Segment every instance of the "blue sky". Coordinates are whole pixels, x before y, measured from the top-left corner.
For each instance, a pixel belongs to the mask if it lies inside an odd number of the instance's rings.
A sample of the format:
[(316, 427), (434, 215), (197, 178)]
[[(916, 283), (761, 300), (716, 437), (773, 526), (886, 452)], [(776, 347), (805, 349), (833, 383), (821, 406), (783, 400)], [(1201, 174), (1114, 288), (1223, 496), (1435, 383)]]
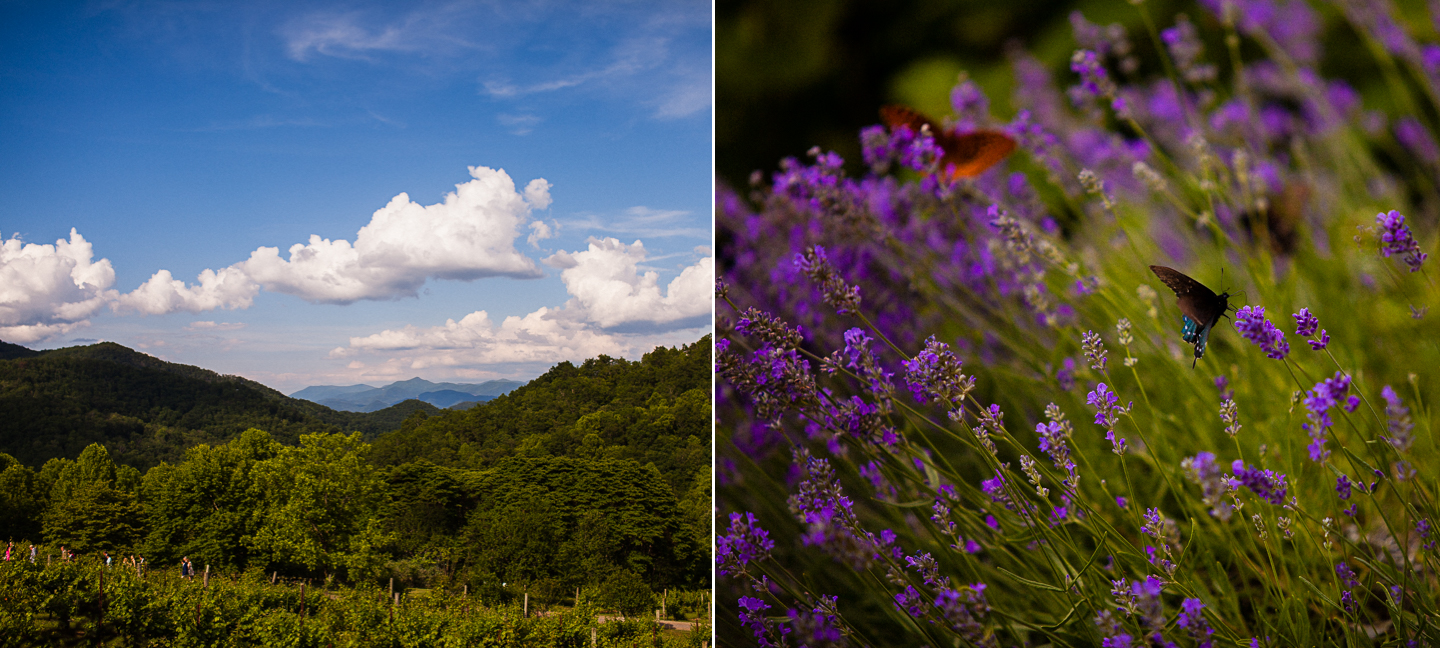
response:
[(449, 3), (143, 2), (0, 3), (0, 270), (0, 340), (42, 349), (109, 340), (170, 360), (252, 378), (287, 393), (313, 384), (381, 384), (417, 376), (432, 380), (529, 379), (560, 360), (576, 361), (602, 354), (635, 358), (657, 345), (692, 343), (709, 329), (714, 274), (711, 247), (711, 24), (709, 2), (461, 2)]

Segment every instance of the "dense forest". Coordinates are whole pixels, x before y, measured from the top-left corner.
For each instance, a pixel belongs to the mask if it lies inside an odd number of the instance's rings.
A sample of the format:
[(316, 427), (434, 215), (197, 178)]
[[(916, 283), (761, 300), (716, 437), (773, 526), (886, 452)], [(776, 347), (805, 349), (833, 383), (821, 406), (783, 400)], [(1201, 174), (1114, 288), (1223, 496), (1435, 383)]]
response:
[(28, 464), (37, 466), (54, 457), (76, 458), (90, 443), (104, 444), (115, 462), (144, 470), (164, 461), (177, 462), (189, 446), (221, 443), (250, 428), (267, 430), (277, 441), (294, 445), (302, 434), (359, 431), (368, 440), (395, 429), (414, 411), (437, 413), (439, 408), (413, 399), (370, 414), (339, 411), (305, 400), (291, 398), (253, 381), (196, 367), (165, 362), (111, 342), (39, 352), (0, 341), (0, 451)]
[[(708, 336), (681, 349), (657, 348), (636, 362), (602, 356), (580, 364), (562, 363), (522, 388), (466, 411), (441, 411), (422, 403), (397, 412), (346, 413), (291, 399), (248, 380), (166, 363), (112, 344), (37, 353), (12, 346), (0, 349), (0, 413), (0, 527), (16, 544), (41, 542), (88, 554), (144, 555), (151, 565), (175, 565), (182, 556), (224, 572), (252, 571), (356, 583), (393, 577), (403, 585), (459, 588), (504, 597), (503, 585), (558, 596), (634, 582), (653, 588), (709, 589), (711, 342)], [(389, 415), (391, 431), (376, 434), (355, 424)], [(171, 460), (165, 449), (194, 439)], [(90, 441), (72, 456), (67, 448)]]

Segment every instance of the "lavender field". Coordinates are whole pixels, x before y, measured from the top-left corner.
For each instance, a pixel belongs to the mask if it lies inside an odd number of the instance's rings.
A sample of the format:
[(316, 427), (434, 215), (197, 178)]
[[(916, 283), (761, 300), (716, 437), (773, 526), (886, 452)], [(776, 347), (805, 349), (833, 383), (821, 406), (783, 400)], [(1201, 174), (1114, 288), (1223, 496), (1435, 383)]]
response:
[[(983, 88), (968, 79), (954, 86), (946, 128), (1003, 131), (1019, 145), (1005, 161), (971, 178), (946, 172), (944, 133), (875, 124), (858, 133), (864, 167), (819, 148), (717, 193), (718, 643), (727, 646), (1440, 646), (1439, 451), (1433, 402), (1440, 393), (1440, 317), (1435, 260), (1440, 204), (1440, 17), (1379, 1), (1205, 0), (1199, 16), (1160, 15), (1133, 1), (1142, 30), (1073, 20), (1076, 49), (1068, 70), (1051, 69), (1021, 49), (1012, 53), (1014, 115), (997, 116)], [(1192, 316), (1187, 336), (1176, 294), (1151, 266), (1171, 267), (1223, 296), (1229, 309), (1209, 330)], [(1378, 93), (1326, 75), (1324, 49), (1337, 35), (1366, 56)]]

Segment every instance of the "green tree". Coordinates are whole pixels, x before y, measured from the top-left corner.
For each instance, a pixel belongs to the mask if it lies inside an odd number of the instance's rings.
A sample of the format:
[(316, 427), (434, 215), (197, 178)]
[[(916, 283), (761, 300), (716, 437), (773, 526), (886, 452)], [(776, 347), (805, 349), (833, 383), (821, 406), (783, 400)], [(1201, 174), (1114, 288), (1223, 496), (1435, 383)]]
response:
[(284, 447), (276, 457), (259, 463), (253, 474), (263, 497), (263, 520), (253, 538), (253, 551), (267, 564), (295, 573), (342, 574), (353, 579), (375, 573), (384, 562), (381, 548), (393, 539), (384, 530), (379, 514), (384, 503), (385, 484), (377, 469), (366, 460), (370, 446), (362, 441), (360, 433), (302, 435), (300, 447)]
[(198, 563), (240, 570), (249, 564), (251, 538), (258, 530), (263, 510), (263, 499), (253, 477), (256, 465), (279, 455), (282, 446), (263, 431), (251, 428), (227, 444), (213, 447), (202, 444), (188, 450), (179, 465), (160, 464), (146, 473), (141, 492), (146, 507), (148, 531), (142, 551), (154, 561), (166, 563), (188, 555)]
[(21, 464), (9, 455), (0, 453), (0, 529), (4, 529), (5, 537), (0, 537), (0, 541), (20, 540), (24, 539), (34, 542), (40, 541), (41, 519), (47, 501), (35, 471)]
[(84, 449), (77, 460), (51, 461), (42, 471), (42, 475), (49, 469), (55, 477), (49, 496), (50, 503), (43, 516), (43, 533), (47, 541), (64, 545), (78, 552), (108, 551), (115, 552), (131, 551), (141, 536), (143, 525), (143, 509), (135, 492), (140, 480), (139, 472), (128, 466), (116, 467), (104, 446), (93, 443)]
[(599, 597), (601, 605), (616, 610), (626, 617), (635, 617), (644, 615), (656, 607), (656, 603), (654, 593), (642, 577), (627, 569), (618, 569), (601, 585)]

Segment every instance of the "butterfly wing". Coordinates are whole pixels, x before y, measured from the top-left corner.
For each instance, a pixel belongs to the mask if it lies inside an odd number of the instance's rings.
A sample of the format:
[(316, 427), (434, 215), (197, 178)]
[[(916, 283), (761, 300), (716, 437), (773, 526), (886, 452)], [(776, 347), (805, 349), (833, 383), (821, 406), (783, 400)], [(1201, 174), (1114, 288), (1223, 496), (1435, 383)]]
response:
[(1228, 304), (1228, 295), (1218, 295), (1199, 282), (1171, 268), (1153, 265), (1149, 268), (1177, 295), (1177, 303), (1182, 313), (1182, 339), (1195, 345), (1195, 359), (1202, 357), (1208, 342), (1209, 331), (1225, 312)]
[(947, 153), (941, 165), (947, 168), (951, 180), (961, 177), (973, 177), (979, 175), (1004, 159), (1016, 148), (1016, 141), (1002, 132), (991, 130), (977, 130), (952, 137), (954, 149), (946, 148)]
[(940, 165), (946, 171), (948, 180), (979, 175), (1004, 159), (1016, 148), (1015, 140), (1002, 132), (991, 130), (978, 130), (960, 134), (944, 128), (920, 112), (902, 105), (887, 105), (880, 109), (881, 119), (892, 131), (902, 126), (908, 127), (917, 134), (927, 125), (937, 145), (945, 152)]

